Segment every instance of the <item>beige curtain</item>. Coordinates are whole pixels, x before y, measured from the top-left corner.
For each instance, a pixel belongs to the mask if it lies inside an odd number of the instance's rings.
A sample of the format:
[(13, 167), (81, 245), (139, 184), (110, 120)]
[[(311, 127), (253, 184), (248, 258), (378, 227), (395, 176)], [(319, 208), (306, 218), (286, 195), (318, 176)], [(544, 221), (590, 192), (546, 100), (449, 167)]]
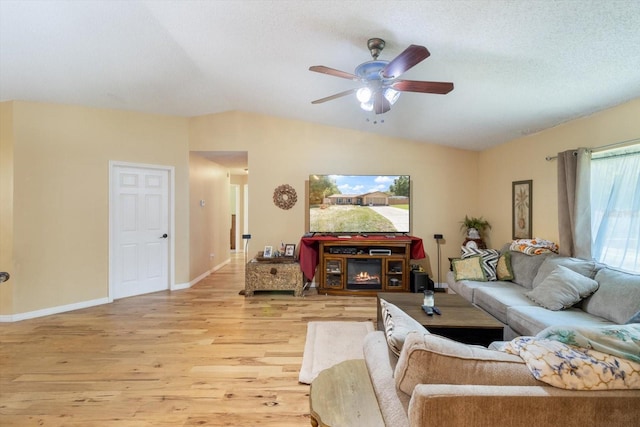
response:
[(558, 153), (558, 206), (559, 240), (560, 254), (585, 259), (592, 259), (591, 252), (591, 219), (590, 196), (590, 167), (591, 155), (590, 150), (583, 148)]

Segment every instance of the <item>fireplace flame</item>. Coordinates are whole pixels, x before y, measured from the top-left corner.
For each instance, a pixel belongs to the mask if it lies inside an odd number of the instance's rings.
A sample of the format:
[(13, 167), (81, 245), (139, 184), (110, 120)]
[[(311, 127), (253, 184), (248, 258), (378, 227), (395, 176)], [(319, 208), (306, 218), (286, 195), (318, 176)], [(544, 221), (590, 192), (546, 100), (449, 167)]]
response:
[(356, 282), (370, 282), (374, 281), (376, 282), (380, 280), (380, 277), (377, 275), (371, 275), (367, 272), (363, 271), (356, 274), (354, 278)]

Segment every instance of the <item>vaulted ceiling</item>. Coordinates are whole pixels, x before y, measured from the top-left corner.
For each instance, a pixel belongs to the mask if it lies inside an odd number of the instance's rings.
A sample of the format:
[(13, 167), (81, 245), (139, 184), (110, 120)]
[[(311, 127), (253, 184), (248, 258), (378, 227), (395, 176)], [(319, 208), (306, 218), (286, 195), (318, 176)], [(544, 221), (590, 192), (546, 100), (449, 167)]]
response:
[[(92, 1), (22, 1), (0, 0), (0, 100), (23, 100), (63, 103), (184, 116), (195, 116), (234, 110), (253, 112), (468, 149), (479, 150), (640, 97), (640, 3), (636, 0), (572, 0), (368, 1), (241, 0), (227, 1)], [(372, 59), (366, 45), (370, 37), (382, 37), (387, 43), (379, 59), (391, 60), (411, 44), (426, 46), (432, 55), (402, 75), (402, 79), (454, 82), (455, 89), (447, 95), (403, 93), (390, 112), (377, 116), (360, 109), (354, 95), (312, 106), (311, 101), (356, 87), (356, 82), (309, 71), (311, 65), (322, 65), (352, 73), (358, 64)]]

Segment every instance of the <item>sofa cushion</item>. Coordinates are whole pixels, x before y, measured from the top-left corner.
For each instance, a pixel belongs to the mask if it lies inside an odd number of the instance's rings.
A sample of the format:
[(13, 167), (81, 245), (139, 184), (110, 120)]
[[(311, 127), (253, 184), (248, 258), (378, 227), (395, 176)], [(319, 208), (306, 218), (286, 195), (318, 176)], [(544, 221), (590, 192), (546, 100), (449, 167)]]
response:
[(482, 282), (462, 280), (456, 282), (453, 271), (447, 271), (447, 282), (449, 289), (466, 299), (467, 301), (472, 302), (473, 298), (474, 289), (485, 285), (492, 282)]
[(487, 281), (487, 277), (482, 265), (480, 256), (473, 256), (463, 259), (456, 259), (452, 261), (452, 265), (455, 279), (457, 281), (464, 280)]
[(609, 268), (602, 268), (596, 273), (595, 280), (599, 283), (599, 288), (592, 296), (584, 300), (581, 308), (588, 313), (608, 319), (617, 324), (623, 324), (629, 321), (640, 308), (640, 275), (622, 272)]
[(516, 305), (534, 305), (536, 304), (525, 296), (526, 289), (509, 282), (490, 282), (498, 285), (494, 287), (487, 286), (474, 290), (474, 304), (481, 308), (503, 323), (507, 323), (507, 311), (508, 307)]
[(531, 290), (533, 288), (532, 284), (535, 277), (541, 264), (549, 255), (548, 253), (537, 255), (528, 255), (521, 252), (511, 251), (511, 263), (514, 277), (513, 282)]
[(524, 294), (538, 304), (550, 310), (561, 310), (572, 306), (593, 293), (598, 287), (598, 283), (594, 280), (561, 265), (557, 265), (551, 273), (536, 287), (532, 290)]
[(381, 313), (385, 330), (385, 334), (390, 351), (397, 356), (399, 356), (403, 346), (407, 333), (414, 330), (429, 333), (422, 325), (399, 308), (383, 299), (380, 299)]
[(405, 393), (411, 394), (417, 384), (471, 384), (494, 385), (541, 385), (534, 378), (520, 357), (482, 347), (464, 344), (436, 335), (413, 332), (408, 334), (394, 374), (397, 387)]
[(510, 281), (514, 279), (514, 276), (511, 261), (511, 253), (508, 251), (501, 254), (498, 260), (496, 267), (496, 272), (497, 280)]
[(533, 288), (535, 288), (541, 284), (547, 276), (549, 276), (558, 265), (566, 267), (591, 279), (593, 279), (597, 271), (597, 267), (596, 262), (575, 258), (553, 255), (547, 257), (541, 264), (535, 277), (532, 283)]
[(482, 288), (493, 289), (501, 289), (505, 287), (516, 287), (524, 291), (527, 290), (508, 281), (488, 281), (484, 282), (468, 280), (455, 281), (454, 275), (452, 271), (447, 272), (447, 282), (450, 290), (461, 296), (470, 302), (475, 303), (475, 291)]
[(481, 264), (488, 281), (493, 281), (497, 280), (496, 269), (500, 253), (494, 249), (488, 249), (470, 248), (462, 245), (461, 252), (461, 258), (463, 259), (475, 256), (479, 256), (481, 259)]
[(614, 323), (604, 318), (595, 316), (585, 312), (577, 308), (570, 308), (565, 310), (555, 311), (548, 310), (537, 305), (530, 306), (512, 306), (507, 309), (507, 322), (510, 328), (518, 335), (533, 336), (549, 326), (560, 325), (587, 326), (592, 326), (599, 327), (613, 324)]

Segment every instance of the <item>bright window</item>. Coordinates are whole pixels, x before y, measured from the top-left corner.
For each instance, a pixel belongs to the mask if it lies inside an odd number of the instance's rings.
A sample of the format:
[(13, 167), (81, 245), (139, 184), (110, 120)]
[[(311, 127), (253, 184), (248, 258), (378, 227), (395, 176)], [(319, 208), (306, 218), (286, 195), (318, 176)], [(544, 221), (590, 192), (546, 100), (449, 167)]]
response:
[(592, 254), (595, 259), (612, 267), (627, 271), (640, 273), (640, 145), (635, 145), (630, 147), (598, 153), (593, 153), (591, 165), (591, 188)]

